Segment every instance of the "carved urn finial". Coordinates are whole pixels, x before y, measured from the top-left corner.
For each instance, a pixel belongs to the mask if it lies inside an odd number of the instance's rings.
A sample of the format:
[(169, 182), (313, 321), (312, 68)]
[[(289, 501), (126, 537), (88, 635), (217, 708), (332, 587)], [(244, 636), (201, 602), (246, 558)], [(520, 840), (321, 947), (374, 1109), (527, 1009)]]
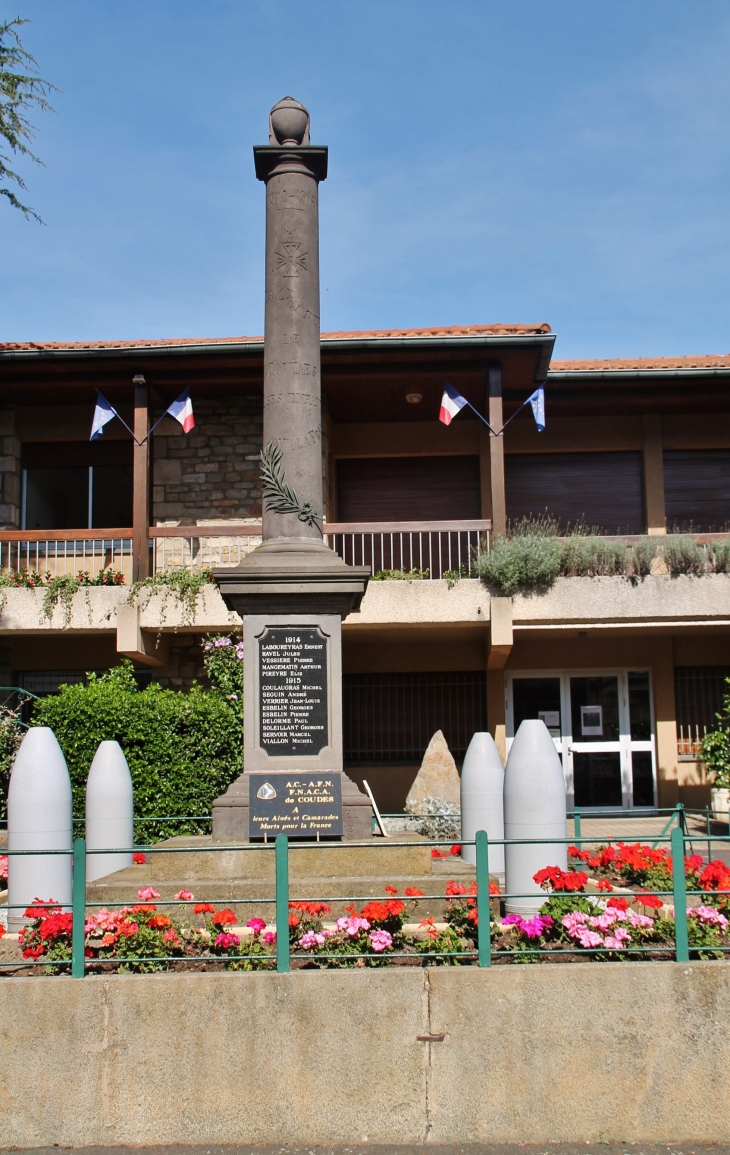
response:
[(310, 117), (307, 109), (292, 97), (286, 96), (271, 108), (270, 117), (270, 144), (282, 146), (309, 146), (309, 133)]

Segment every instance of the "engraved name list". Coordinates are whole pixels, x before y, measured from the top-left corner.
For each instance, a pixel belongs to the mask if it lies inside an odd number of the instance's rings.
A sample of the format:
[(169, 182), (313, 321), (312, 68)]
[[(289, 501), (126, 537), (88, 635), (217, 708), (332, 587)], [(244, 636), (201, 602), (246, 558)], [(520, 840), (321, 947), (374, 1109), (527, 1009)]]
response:
[(297, 757), (302, 755), (317, 756), (328, 743), (327, 694), (327, 639), (318, 628), (276, 627), (267, 629), (259, 641), (260, 745), (269, 755)]

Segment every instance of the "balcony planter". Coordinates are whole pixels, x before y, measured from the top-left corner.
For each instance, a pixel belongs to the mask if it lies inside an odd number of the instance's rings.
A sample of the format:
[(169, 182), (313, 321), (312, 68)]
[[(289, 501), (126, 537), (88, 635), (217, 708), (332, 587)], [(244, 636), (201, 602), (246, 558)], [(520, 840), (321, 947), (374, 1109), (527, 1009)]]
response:
[(713, 787), (711, 790), (711, 804), (713, 819), (726, 823), (730, 822), (730, 789), (726, 788), (717, 788)]

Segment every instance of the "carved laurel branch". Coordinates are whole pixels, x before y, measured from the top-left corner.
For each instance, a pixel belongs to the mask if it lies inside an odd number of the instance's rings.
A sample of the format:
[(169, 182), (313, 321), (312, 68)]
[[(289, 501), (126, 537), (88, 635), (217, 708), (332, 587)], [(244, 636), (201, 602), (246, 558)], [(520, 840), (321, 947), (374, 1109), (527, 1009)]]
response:
[(311, 526), (317, 526), (318, 515), (309, 502), (301, 504), (295, 490), (287, 482), (283, 471), (280, 466), (283, 452), (272, 443), (268, 443), (261, 451), (261, 476), (265, 511), (281, 514), (296, 514), (300, 521)]

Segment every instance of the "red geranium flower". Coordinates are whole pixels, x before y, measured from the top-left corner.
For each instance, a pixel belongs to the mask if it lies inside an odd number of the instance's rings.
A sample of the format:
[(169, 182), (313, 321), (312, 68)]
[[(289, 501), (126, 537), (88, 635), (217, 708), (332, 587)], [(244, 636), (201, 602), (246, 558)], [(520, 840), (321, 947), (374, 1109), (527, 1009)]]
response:
[(289, 902), (289, 908), (308, 915), (313, 918), (318, 918), (331, 912), (331, 907), (326, 903), (318, 902), (296, 901)]
[(554, 891), (578, 892), (583, 890), (588, 880), (587, 875), (582, 872), (564, 871), (556, 866), (549, 866), (537, 872), (532, 878), (544, 889), (550, 888)]
[(63, 934), (70, 934), (72, 930), (72, 926), (73, 918), (71, 913), (55, 913), (42, 920), (39, 930), (39, 935), (41, 939), (47, 939), (52, 940)]
[(172, 926), (172, 922), (170, 918), (163, 914), (156, 914), (151, 918), (149, 919), (148, 926), (154, 929), (161, 929)]
[(646, 907), (655, 909), (659, 909), (663, 906), (663, 902), (661, 898), (655, 895), (640, 892), (637, 896), (640, 902)]
[(451, 846), (449, 851), (449, 855), (454, 856), (460, 855), (462, 849), (460, 844), (456, 844)]
[(406, 888), (404, 892), (406, 897), (420, 897), (424, 896), (424, 892), (422, 892), (419, 888), (415, 887), (409, 887), (411, 888)]
[(146, 864), (146, 857), (143, 853), (139, 852), (135, 852), (133, 855), (133, 863), (138, 864)]
[(709, 863), (701, 873), (699, 881), (702, 888), (706, 890), (725, 891), (730, 890), (730, 868), (719, 859)]
[(385, 893), (393, 896), (398, 894), (398, 888), (388, 885), (387, 884), (384, 888)]
[(211, 920), (214, 926), (221, 928), (227, 925), (235, 925), (236, 921), (236, 917), (233, 911), (227, 908), (214, 913)]
[(215, 912), (215, 906), (211, 904), (207, 903), (197, 903), (194, 908), (194, 914), (212, 913), (211, 914)]
[(447, 854), (436, 847), (431, 848), (431, 857), (434, 859), (440, 859), (448, 857)]
[(600, 879), (597, 884), (597, 889), (600, 891), (609, 892), (613, 890), (611, 883), (606, 879)]
[(591, 852), (571, 845), (572, 846), (568, 846), (568, 854), (570, 857), (578, 859), (582, 861), (588, 861), (591, 857)]
[(611, 907), (624, 912), (628, 910), (628, 899), (621, 896), (612, 896), (607, 903), (607, 907)]

